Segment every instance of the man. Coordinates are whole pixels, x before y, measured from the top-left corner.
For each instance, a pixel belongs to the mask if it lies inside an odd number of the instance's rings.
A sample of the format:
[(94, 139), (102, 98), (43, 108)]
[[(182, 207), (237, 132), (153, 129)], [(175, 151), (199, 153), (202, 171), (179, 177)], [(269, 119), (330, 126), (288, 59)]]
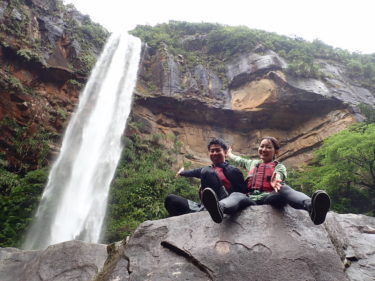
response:
[[(223, 207), (219, 206), (210, 206), (221, 200), (227, 198), (229, 194), (239, 197), (236, 211), (244, 208), (255, 203), (246, 196), (247, 189), (242, 172), (237, 168), (230, 165), (226, 162), (226, 158), (229, 146), (223, 140), (218, 138), (213, 138), (208, 144), (208, 150), (212, 165), (205, 167), (185, 171), (183, 167), (177, 172), (176, 176), (193, 177), (200, 178), (201, 182), (200, 191), (200, 195), (203, 205), (201, 204), (173, 194), (168, 195), (165, 201), (165, 207), (171, 216), (176, 216), (203, 210), (205, 206), (215, 222), (220, 223), (223, 217), (223, 213), (227, 213), (225, 207), (225, 199)], [(211, 192), (204, 192), (205, 189), (209, 190)]]

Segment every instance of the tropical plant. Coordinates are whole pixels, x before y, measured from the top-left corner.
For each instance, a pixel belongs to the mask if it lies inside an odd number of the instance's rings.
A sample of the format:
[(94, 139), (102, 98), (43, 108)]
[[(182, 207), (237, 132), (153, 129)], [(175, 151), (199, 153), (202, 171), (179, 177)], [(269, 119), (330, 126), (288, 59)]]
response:
[(321, 148), (316, 151), (313, 165), (308, 167), (303, 172), (295, 172), (289, 180), (292, 186), (298, 187), (305, 192), (310, 193), (314, 190), (319, 189), (327, 190), (333, 199), (333, 209), (339, 212), (343, 212), (366, 213), (373, 216), (375, 215), (375, 124), (363, 124), (358, 124), (331, 137), (325, 140)]

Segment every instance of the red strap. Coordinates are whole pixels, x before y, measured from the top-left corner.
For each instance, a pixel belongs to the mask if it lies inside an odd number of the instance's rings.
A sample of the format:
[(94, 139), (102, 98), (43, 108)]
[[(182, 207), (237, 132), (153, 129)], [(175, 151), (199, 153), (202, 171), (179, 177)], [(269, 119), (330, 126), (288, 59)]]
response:
[(220, 180), (225, 187), (229, 192), (231, 185), (230, 181), (226, 178), (226, 177), (223, 172), (223, 169), (219, 167), (214, 167), (214, 169)]

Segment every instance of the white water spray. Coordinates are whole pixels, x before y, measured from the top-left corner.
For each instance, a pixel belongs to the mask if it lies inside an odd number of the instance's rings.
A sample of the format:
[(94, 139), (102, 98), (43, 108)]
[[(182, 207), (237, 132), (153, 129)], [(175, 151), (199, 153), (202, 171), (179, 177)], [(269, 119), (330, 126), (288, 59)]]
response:
[(141, 46), (140, 39), (127, 35), (111, 35), (81, 95), (79, 104), (67, 128), (63, 141), (60, 154), (53, 166), (39, 206), (33, 222), (25, 240), (23, 249), (40, 249), (56, 243), (76, 239), (95, 243), (99, 241), (106, 210), (109, 189), (122, 149), (121, 138), (130, 110), (133, 90), (136, 82)]

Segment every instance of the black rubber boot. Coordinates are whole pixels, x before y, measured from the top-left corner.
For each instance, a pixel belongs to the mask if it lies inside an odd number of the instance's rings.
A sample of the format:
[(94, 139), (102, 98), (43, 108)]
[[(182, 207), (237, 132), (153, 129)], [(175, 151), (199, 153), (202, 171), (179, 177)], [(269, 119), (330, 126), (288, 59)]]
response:
[(222, 207), (219, 202), (216, 193), (210, 188), (206, 188), (203, 190), (202, 197), (202, 202), (205, 207), (209, 213), (212, 219), (215, 223), (221, 223), (223, 219), (223, 211)]
[(330, 208), (330, 199), (328, 195), (325, 191), (319, 190), (313, 193), (311, 200), (311, 206), (309, 211), (310, 217), (314, 224), (317, 225), (321, 224), (325, 221), (326, 215)]

